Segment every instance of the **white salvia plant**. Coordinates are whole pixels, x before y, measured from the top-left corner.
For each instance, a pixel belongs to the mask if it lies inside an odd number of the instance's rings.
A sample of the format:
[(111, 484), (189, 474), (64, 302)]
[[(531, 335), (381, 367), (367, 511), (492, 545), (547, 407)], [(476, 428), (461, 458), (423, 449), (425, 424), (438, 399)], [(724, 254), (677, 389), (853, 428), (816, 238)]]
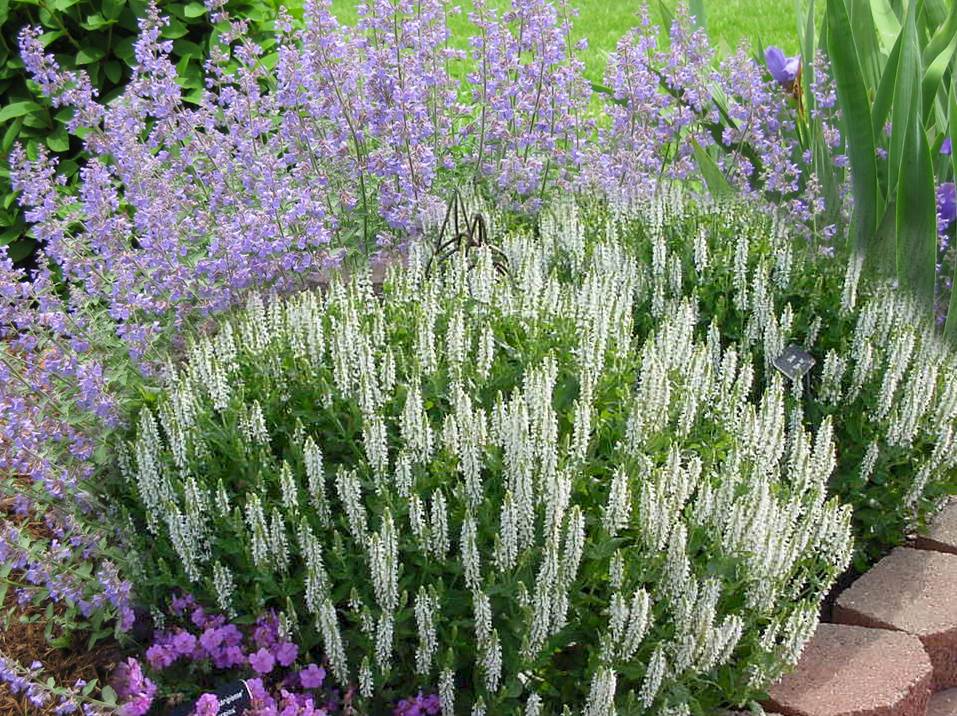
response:
[[(715, 221), (690, 227), (685, 255), (664, 229), (676, 207), (667, 202), (594, 216), (571, 203), (548, 212), (540, 237), (527, 232), (500, 237), (508, 271), (499, 274), (486, 247), (425, 269), (417, 247), (405, 267), (391, 270), (380, 296), (365, 275), (285, 298), (255, 297), (216, 334), (198, 339), (169, 378), (169, 393), (155, 410), (141, 412), (130, 451), (129, 494), (164, 559), (197, 583), (214, 583), (223, 609), (252, 610), (294, 593), (300, 628), (313, 631), (337, 682), (356, 683), (373, 713), (390, 689), (437, 689), (445, 711), (504, 714), (574, 713), (662, 712), (664, 702), (677, 703), (681, 683), (706, 684), (718, 668), (741, 670), (759, 690), (797, 656), (813, 629), (816, 604), (852, 557), (851, 512), (829, 496), (829, 483), (839, 471), (841, 420), (829, 416), (851, 401), (871, 399), (867, 438), (854, 472), (865, 480), (880, 472), (885, 454), (939, 441), (913, 460), (925, 485), (955, 468), (955, 359), (914, 327), (913, 307), (888, 289), (869, 297), (859, 284), (846, 310), (855, 322), (845, 343), (818, 354), (809, 392), (777, 374), (772, 358), (791, 342), (815, 348), (830, 335), (785, 294), (800, 273), (802, 257), (779, 229), (764, 238), (731, 210), (713, 209), (735, 238), (713, 235)], [(726, 329), (704, 299), (711, 275), (723, 275), (729, 285), (728, 310), (741, 315)], [(637, 221), (649, 227), (636, 239), (629, 228)], [(568, 662), (588, 673), (566, 673)]]

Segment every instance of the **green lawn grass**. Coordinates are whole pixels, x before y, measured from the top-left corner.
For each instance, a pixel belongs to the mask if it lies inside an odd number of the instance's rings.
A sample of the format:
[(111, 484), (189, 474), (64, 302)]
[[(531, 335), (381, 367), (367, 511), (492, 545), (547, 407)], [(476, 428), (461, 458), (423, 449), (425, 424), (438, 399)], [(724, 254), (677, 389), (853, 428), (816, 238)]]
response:
[[(793, 0), (704, 0), (706, 26), (713, 43), (723, 52), (728, 52), (743, 42), (750, 48), (755, 48), (758, 43), (781, 46), (786, 52), (795, 53), (798, 47), (796, 10)], [(588, 38), (589, 48), (583, 55), (589, 80), (601, 81), (608, 53), (613, 51), (618, 40), (626, 31), (637, 24), (641, 2), (629, 0), (570, 0), (580, 13), (574, 24), (575, 39)], [(451, 24), (456, 37), (456, 45), (463, 48), (469, 32), (469, 24), (463, 19), (471, 4), (467, 0), (462, 0), (463, 15), (453, 19)], [(355, 0), (334, 0), (334, 10), (341, 20), (352, 23), (356, 17)], [(660, 7), (655, 0), (649, 4), (652, 19), (660, 24), (662, 16)], [(664, 0), (667, 6), (673, 9), (678, 0)], [(493, 4), (506, 5), (505, 0), (495, 0)]]

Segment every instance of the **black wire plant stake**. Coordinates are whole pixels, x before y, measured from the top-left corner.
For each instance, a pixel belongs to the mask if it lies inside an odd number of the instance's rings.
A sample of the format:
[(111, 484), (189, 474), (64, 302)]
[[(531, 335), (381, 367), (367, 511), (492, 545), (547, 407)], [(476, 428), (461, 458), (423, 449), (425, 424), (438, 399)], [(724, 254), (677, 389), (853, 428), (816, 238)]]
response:
[(478, 248), (487, 247), (492, 253), (494, 266), (499, 273), (508, 274), (508, 258), (501, 249), (489, 240), (488, 226), (484, 217), (476, 211), (470, 218), (468, 208), (458, 189), (454, 189), (447, 210), (426, 268), (427, 273), (431, 271), (433, 264), (443, 262), (461, 250), (467, 252)]

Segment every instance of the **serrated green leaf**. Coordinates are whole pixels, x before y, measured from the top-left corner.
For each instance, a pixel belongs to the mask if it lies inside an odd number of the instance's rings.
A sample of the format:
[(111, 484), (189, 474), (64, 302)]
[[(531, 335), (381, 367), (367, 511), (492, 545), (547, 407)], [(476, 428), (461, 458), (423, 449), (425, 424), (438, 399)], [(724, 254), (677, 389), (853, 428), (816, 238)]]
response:
[(103, 687), (100, 693), (100, 697), (106, 704), (111, 706), (116, 705), (117, 701), (117, 697), (116, 693), (113, 688), (107, 685)]
[(4, 123), (13, 119), (20, 118), (42, 108), (34, 101), (21, 101), (12, 103), (0, 110), (0, 124)]

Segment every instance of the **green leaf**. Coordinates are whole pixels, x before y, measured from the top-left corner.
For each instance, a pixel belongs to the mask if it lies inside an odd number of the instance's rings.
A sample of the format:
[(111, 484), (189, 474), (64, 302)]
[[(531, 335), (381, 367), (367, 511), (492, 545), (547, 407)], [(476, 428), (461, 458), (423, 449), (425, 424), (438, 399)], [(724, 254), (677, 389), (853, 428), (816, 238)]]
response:
[(64, 12), (73, 6), (77, 4), (80, 0), (54, 0), (53, 7), (56, 11), (60, 12)]
[(122, 38), (115, 43), (113, 47), (113, 53), (128, 66), (132, 68), (135, 64), (135, 57), (133, 47), (135, 41), (135, 37), (131, 36)]
[(727, 179), (714, 160), (696, 140), (692, 139), (692, 143), (696, 160), (710, 192), (715, 199), (723, 198), (731, 195), (734, 191)]
[(163, 28), (161, 35), (164, 39), (177, 39), (188, 34), (188, 29), (186, 25), (176, 18), (170, 17), (167, 26)]
[(11, 123), (6, 129), (0, 142), (0, 153), (6, 154), (12, 147), (23, 125), (23, 120), (19, 118)]
[(97, 31), (113, 23), (107, 21), (100, 13), (95, 13), (86, 17), (84, 21), (80, 23), (82, 28), (89, 31)]
[(53, 31), (46, 32), (40, 35), (38, 39), (41, 44), (44, 48), (48, 47), (49, 45), (62, 37), (64, 37), (66, 33), (62, 30), (51, 30)]
[(15, 263), (21, 261), (32, 253), (33, 253), (36, 242), (32, 239), (24, 237), (10, 244), (8, 251), (9, 258)]
[(58, 125), (46, 138), (46, 144), (53, 152), (65, 152), (69, 150), (69, 136), (64, 125)]
[(115, 84), (119, 83), (123, 75), (122, 65), (117, 60), (111, 60), (104, 64), (104, 72), (111, 83)]
[(862, 75), (869, 90), (873, 91), (877, 87), (883, 64), (883, 58), (878, 45), (877, 34), (870, 0), (844, 0), (848, 15), (854, 43), (862, 71)]
[(101, 0), (100, 5), (100, 10), (104, 17), (110, 20), (118, 20), (125, 5), (125, 0)]
[(689, 0), (689, 13), (694, 19), (695, 27), (706, 30), (706, 18), (704, 4), (704, 0)]
[(878, 41), (885, 56), (889, 54), (901, 30), (901, 23), (888, 0), (871, 0), (871, 11), (875, 28), (878, 34)]
[(882, 203), (877, 180), (876, 152), (867, 92), (844, 0), (827, 0), (827, 42), (837, 87), (838, 100), (843, 116), (844, 129), (847, 140), (855, 209), (852, 238), (855, 247), (865, 252), (874, 239)]
[[(901, 32), (899, 61), (895, 70), (895, 79), (893, 105), (891, 109), (892, 128), (888, 153), (888, 193), (896, 190), (902, 163), (905, 159), (904, 146), (907, 140), (911, 120), (916, 116), (919, 122), (920, 105), (920, 61), (916, 22), (916, 2), (911, 2)], [(914, 158), (910, 152), (906, 157), (907, 162)], [(888, 65), (887, 71), (893, 69)]]
[(4, 123), (8, 121), (31, 113), (37, 110), (41, 109), (40, 105), (32, 101), (22, 101), (12, 103), (0, 110), (0, 124)]
[(955, 34), (948, 45), (933, 60), (927, 67), (923, 77), (922, 85), (923, 107), (923, 117), (925, 126), (944, 75), (951, 63), (957, 44), (957, 34)]
[(949, 13), (945, 22), (939, 27), (925, 47), (923, 57), (923, 62), (925, 66), (929, 66), (932, 62), (944, 49), (950, 42), (957, 33), (957, 3), (952, 3)]
[(193, 1), (186, 4), (183, 8), (183, 13), (186, 18), (197, 18), (206, 14), (207, 10), (206, 6), (202, 3)]
[[(936, 189), (932, 159), (920, 112), (919, 66), (912, 65), (907, 75), (899, 75), (897, 83), (914, 84), (917, 90), (914, 103), (902, 117), (903, 127), (894, 127), (893, 134), (903, 133), (902, 160), (897, 191), (896, 226), (897, 270), (899, 285), (915, 293), (924, 304), (929, 313), (933, 312), (936, 279), (937, 237)], [(906, 24), (912, 27), (916, 47), (916, 12), (909, 12)], [(902, 71), (904, 66), (902, 53)]]
[(117, 701), (117, 695), (113, 688), (107, 685), (103, 687), (100, 693), (100, 698), (108, 705), (116, 705)]
[(83, 65), (93, 63), (98, 61), (104, 57), (106, 53), (105, 49), (91, 44), (84, 44), (76, 54), (74, 62), (78, 65)]

